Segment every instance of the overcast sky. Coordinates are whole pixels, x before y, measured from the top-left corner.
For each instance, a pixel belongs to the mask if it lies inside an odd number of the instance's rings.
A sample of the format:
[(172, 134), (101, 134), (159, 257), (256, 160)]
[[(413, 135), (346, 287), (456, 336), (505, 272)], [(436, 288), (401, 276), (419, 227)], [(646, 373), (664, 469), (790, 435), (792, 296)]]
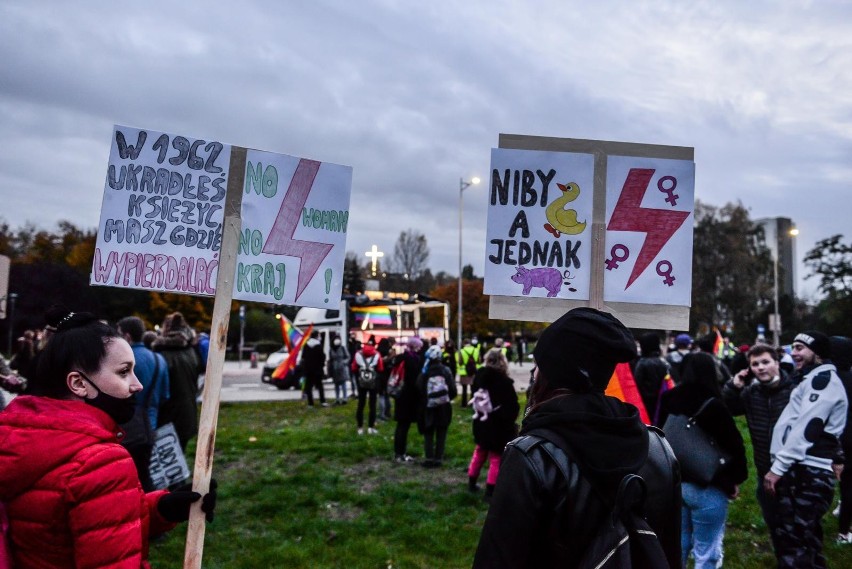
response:
[[(430, 268), (457, 274), (459, 180), (488, 175), (490, 151), (506, 133), (689, 146), (695, 148), (697, 199), (717, 206), (740, 199), (754, 217), (789, 216), (801, 231), (797, 247), (798, 259), (819, 240), (840, 232), (852, 239), (852, 162), (852, 1), (696, 1), (385, 1), (97, 2), (0, 0), (0, 165), (1, 217), (15, 227), (31, 222), (48, 229), (64, 218), (87, 229), (97, 226), (113, 124), (135, 126), (352, 166), (354, 170), (347, 248), (362, 256), (373, 243), (389, 254), (400, 231), (411, 228), (426, 234), (431, 250)], [(483, 274), (485, 248), (485, 190), (482, 184), (464, 192), (464, 261)], [(816, 280), (802, 281), (805, 270), (799, 267), (799, 293), (813, 294)]]

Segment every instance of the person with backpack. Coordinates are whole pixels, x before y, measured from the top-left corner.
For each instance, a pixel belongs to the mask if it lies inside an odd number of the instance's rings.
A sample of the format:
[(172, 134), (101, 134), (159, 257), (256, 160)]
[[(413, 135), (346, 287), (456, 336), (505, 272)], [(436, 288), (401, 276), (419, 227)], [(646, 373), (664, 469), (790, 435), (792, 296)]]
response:
[[(684, 568), (690, 552), (694, 558), (696, 569), (712, 569), (721, 564), (723, 553), (723, 541), (729, 501), (738, 497), (740, 484), (746, 480), (748, 475), (744, 443), (731, 413), (723, 402), (717, 374), (718, 365), (715, 356), (705, 352), (695, 352), (685, 356), (681, 364), (681, 383), (661, 395), (659, 420), (668, 435), (672, 427), (665, 423), (670, 415), (680, 415), (692, 418), (695, 426), (703, 431), (727, 457), (710, 481), (697, 480), (694, 474), (682, 467), (682, 559)], [(690, 452), (677, 451), (676, 455), (679, 461), (686, 463), (689, 454), (699, 452), (701, 447), (692, 447)]]
[[(542, 332), (533, 353), (537, 365), (530, 409), (523, 422), (520, 437), (509, 443), (503, 453), (499, 476), (474, 559), (474, 568), (615, 567), (641, 566), (633, 554), (644, 554), (645, 567), (680, 567), (680, 493), (677, 463), (657, 429), (643, 425), (636, 408), (603, 393), (618, 363), (631, 361), (637, 356), (634, 336), (613, 316), (591, 308), (575, 308), (562, 316)], [(622, 545), (599, 555), (598, 545), (611, 538)]]
[(417, 388), (421, 399), (421, 403), (417, 419), (419, 432), (423, 435), (425, 460), (420, 464), (428, 468), (441, 467), (443, 459), (447, 434), (452, 416), (451, 402), (457, 395), (457, 389), (453, 374), (442, 362), (442, 348), (437, 345), (433, 345), (425, 352), (425, 362), (422, 370), (417, 379)]
[(356, 354), (352, 364), (352, 370), (357, 378), (358, 388), (358, 403), (356, 414), (357, 432), (359, 436), (364, 434), (363, 424), (365, 403), (369, 397), (368, 433), (372, 435), (379, 434), (375, 428), (376, 418), (376, 399), (379, 373), (384, 369), (382, 357), (377, 351), (374, 343), (368, 342)]
[(480, 394), (487, 399), (487, 406), (491, 409), (487, 415), (473, 417), (472, 428), (475, 447), (468, 470), (468, 487), (471, 492), (479, 491), (477, 483), (482, 468), (487, 460), (489, 464), (486, 480), (485, 499), (490, 499), (493, 494), (500, 467), (502, 454), (506, 445), (518, 435), (516, 421), (520, 410), (518, 397), (514, 387), (514, 382), (508, 375), (508, 361), (500, 349), (491, 349), (485, 355), (483, 368), (478, 369), (473, 381), (474, 399)]

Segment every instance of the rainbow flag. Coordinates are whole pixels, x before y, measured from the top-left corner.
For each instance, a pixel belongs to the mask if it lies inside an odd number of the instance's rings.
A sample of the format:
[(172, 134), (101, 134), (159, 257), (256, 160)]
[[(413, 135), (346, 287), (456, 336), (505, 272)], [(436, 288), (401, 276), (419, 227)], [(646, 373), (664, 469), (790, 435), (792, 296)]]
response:
[(367, 306), (365, 307), (352, 307), (352, 311), (355, 318), (356, 322), (362, 322), (367, 318), (375, 325), (392, 326), (393, 322), (391, 315), (390, 310), (387, 306)]
[(717, 358), (722, 359), (724, 348), (724, 342), (721, 334), (718, 328), (715, 328), (716, 338), (713, 349), (713, 353)]
[(302, 334), (295, 346), (295, 348), (289, 348), (289, 353), (285, 359), (273, 372), (271, 377), (275, 379), (283, 379), (289, 372), (295, 368), (298, 355), (303, 345), (310, 337), (313, 328), (313, 324), (311, 324), (306, 333)]
[(293, 347), (299, 344), (304, 335), (299, 329), (292, 324), (286, 316), (281, 315), (281, 328), (283, 340), (289, 351), (292, 351)]
[(605, 394), (616, 398), (627, 403), (634, 405), (638, 409), (641, 421), (647, 425), (651, 424), (650, 418), (640, 395), (632, 372), (629, 363), (618, 363), (616, 368), (606, 389)]

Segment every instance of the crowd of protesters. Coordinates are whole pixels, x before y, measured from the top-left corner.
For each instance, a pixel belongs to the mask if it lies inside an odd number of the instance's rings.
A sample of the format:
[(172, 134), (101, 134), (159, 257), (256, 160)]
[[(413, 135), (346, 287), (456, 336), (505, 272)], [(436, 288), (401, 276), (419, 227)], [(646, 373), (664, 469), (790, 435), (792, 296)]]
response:
[[(852, 544), (852, 472), (842, 466), (852, 447), (852, 426), (847, 427), (852, 393), (852, 341), (843, 336), (830, 337), (813, 330), (797, 334), (789, 348), (774, 347), (762, 342), (734, 347), (728, 339), (712, 333), (694, 340), (687, 334), (677, 334), (664, 357), (656, 333), (640, 337), (641, 357), (632, 365), (637, 387), (652, 423), (664, 429), (669, 415), (675, 413), (691, 416), (725, 452), (728, 461), (710, 484), (698, 488), (686, 473), (682, 481), (683, 506), (682, 533), (684, 563), (690, 551), (698, 568), (722, 566), (726, 502), (737, 497), (740, 485), (747, 477), (742, 440), (730, 417), (745, 415), (753, 451), (756, 496), (779, 567), (824, 567), (822, 520), (834, 499), (836, 481), (840, 480), (839, 533), (835, 540), (841, 544)], [(710, 403), (698, 413), (705, 401)]]
[[(532, 356), (535, 366), (524, 417), (519, 427), (520, 403), (508, 366), (525, 361), (526, 344), (518, 341), (512, 348), (498, 338), (487, 350), (471, 337), (460, 346), (411, 336), (398, 345), (392, 338), (369, 338), (364, 344), (334, 336), (327, 355), (316, 333), (306, 342), (301, 355), (305, 403), (327, 406), (322, 380), (331, 377), (337, 405), (357, 398), (354, 420), (357, 436), (379, 434), (379, 422), (393, 421), (393, 460), (413, 464), (409, 441), (413, 425), (422, 437), (422, 467), (441, 468), (455, 400), (471, 417), (472, 454), (466, 472), (469, 491), (480, 492), (480, 476), (487, 463), (484, 496), (491, 504), (474, 563), (475, 567), (549, 566), (558, 560), (576, 562), (576, 554), (591, 543), (597, 523), (606, 513), (606, 498), (631, 474), (642, 474), (648, 493), (646, 517), (670, 566), (685, 565), (691, 556), (696, 568), (722, 566), (728, 502), (738, 498), (740, 485), (751, 475), (757, 480), (756, 496), (779, 567), (824, 567), (822, 520), (834, 501), (836, 479), (840, 481), (838, 544), (852, 544), (852, 469), (842, 467), (852, 448), (852, 427), (847, 428), (852, 392), (852, 340), (811, 330), (796, 335), (789, 351), (762, 343), (736, 348), (718, 333), (696, 338), (679, 333), (665, 349), (658, 334), (648, 332), (637, 339), (612, 316), (589, 309), (574, 309), (543, 331)], [(58, 489), (78, 482), (61, 465), (102, 446), (115, 455), (110, 470), (96, 476), (117, 476), (138, 489), (135, 500), (147, 505), (138, 513), (144, 536), (124, 552), (80, 546), (89, 538), (86, 527), (65, 526), (70, 535), (57, 535), (62, 556), (129, 555), (144, 565), (148, 538), (185, 519), (190, 504), (201, 496), (186, 490), (157, 491), (148, 476), (149, 448), (121, 448), (116, 437), (136, 413), (143, 413), (150, 430), (167, 423), (174, 425), (182, 450), (198, 433), (197, 403), (209, 339), (193, 330), (180, 313), (169, 314), (155, 332), (131, 315), (111, 325), (57, 307), (49, 316), (46, 328), (22, 333), (11, 360), (0, 359), (0, 387), (18, 396), (0, 416), (0, 436), (10, 444), (27, 444), (26, 431), (90, 429), (88, 442), (67, 444), (62, 433), (48, 452), (63, 455), (58, 465), (38, 473)], [(709, 482), (684, 472), (680, 482), (661, 437), (673, 416), (687, 416), (710, 437), (726, 458)], [(9, 482), (0, 499), (12, 523), (13, 547), (20, 559), (39, 559), (36, 536), (22, 526), (24, 513), (38, 501), (38, 488)], [(630, 366), (648, 427), (644, 426), (636, 409), (602, 393), (620, 362)], [(753, 451), (753, 471), (747, 463), (744, 443), (733, 417), (745, 415)], [(51, 426), (39, 420), (47, 404), (60, 405), (49, 412), (69, 418)], [(4, 472), (21, 474), (32, 467), (17, 462), (2, 464)], [(577, 530), (552, 542), (544, 539), (565, 526)], [(118, 495), (88, 497), (122, 504)], [(215, 489), (206, 507), (212, 511)]]

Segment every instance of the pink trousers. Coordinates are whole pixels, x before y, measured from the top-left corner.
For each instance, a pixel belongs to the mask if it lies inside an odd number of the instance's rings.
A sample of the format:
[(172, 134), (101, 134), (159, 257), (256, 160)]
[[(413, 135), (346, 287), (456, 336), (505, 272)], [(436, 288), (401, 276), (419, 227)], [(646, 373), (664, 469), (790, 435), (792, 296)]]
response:
[(502, 454), (491, 451), (487, 451), (476, 444), (468, 471), (468, 476), (477, 480), (487, 458), (489, 462), (489, 467), (487, 475), (486, 483), (492, 485), (496, 484), (497, 477), (499, 472)]

